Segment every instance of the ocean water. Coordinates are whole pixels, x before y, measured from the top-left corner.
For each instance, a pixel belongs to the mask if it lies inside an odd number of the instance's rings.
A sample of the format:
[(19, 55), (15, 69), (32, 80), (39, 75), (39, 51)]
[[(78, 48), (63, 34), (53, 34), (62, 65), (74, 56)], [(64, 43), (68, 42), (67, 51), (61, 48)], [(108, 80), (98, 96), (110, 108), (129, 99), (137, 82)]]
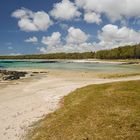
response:
[(13, 68), (17, 69), (22, 68), (26, 68), (43, 69), (48, 69), (69, 70), (86, 71), (104, 72), (140, 72), (140, 65), (134, 65), (118, 64), (114, 64), (98, 63), (94, 62), (90, 63), (86, 62), (76, 62), (72, 63), (65, 61), (52, 61), (34, 60), (29, 60), (31, 61), (25, 60), (0, 60), (0, 69), (8, 69)]

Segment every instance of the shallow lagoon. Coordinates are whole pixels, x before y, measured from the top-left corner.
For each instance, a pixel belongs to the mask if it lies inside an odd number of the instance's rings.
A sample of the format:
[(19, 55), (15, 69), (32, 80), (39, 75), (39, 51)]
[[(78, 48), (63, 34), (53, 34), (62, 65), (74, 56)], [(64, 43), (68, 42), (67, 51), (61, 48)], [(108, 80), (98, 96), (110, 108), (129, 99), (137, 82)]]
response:
[(106, 63), (88, 62), (76, 62), (60, 61), (56, 61), (38, 60), (4, 60), (0, 60), (0, 68), (4, 69), (15, 68), (19, 69), (20, 68), (25, 68), (42, 69), (49, 69), (64, 70), (68, 70), (85, 71), (103, 72), (140, 72), (140, 65), (121, 64), (111, 63)]

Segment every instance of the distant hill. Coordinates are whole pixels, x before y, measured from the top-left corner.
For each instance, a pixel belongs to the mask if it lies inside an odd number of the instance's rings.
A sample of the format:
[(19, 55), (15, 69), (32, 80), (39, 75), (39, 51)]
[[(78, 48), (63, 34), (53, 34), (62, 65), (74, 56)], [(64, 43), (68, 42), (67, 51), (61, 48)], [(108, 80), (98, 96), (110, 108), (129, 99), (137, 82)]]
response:
[(140, 59), (140, 44), (137, 44), (137, 45), (120, 47), (114, 49), (108, 50), (103, 50), (96, 52), (92, 52), (76, 53), (60, 53), (44, 54), (40, 54), (26, 55), (10, 56), (0, 56), (0, 59), (90, 59), (94, 58), (101, 59)]

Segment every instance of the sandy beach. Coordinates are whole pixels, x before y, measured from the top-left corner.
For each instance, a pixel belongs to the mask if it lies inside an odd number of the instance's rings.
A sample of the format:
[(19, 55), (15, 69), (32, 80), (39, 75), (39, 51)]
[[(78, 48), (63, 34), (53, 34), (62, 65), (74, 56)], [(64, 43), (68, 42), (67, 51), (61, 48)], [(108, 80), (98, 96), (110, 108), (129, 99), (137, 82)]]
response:
[[(17, 80), (9, 82), (0, 82), (0, 125), (0, 136), (2, 140), (20, 140), (24, 139), (24, 135), (25, 135), (27, 130), (30, 129), (31, 125), (36, 121), (40, 119), (45, 115), (54, 111), (58, 108), (59, 108), (59, 101), (66, 95), (72, 91), (78, 88), (91, 84), (98, 84), (111, 82), (120, 81), (136, 80), (140, 79), (140, 76), (129, 77), (125, 78), (109, 79), (98, 78), (95, 74), (83, 72), (58, 71), (53, 70), (49, 70), (45, 72), (47, 73), (38, 73), (33, 75), (35, 76), (25, 78), (20, 80)], [(34, 71), (36, 71), (34, 70), (28, 70), (28, 72)], [(35, 70), (37, 71), (41, 72), (41, 70)]]

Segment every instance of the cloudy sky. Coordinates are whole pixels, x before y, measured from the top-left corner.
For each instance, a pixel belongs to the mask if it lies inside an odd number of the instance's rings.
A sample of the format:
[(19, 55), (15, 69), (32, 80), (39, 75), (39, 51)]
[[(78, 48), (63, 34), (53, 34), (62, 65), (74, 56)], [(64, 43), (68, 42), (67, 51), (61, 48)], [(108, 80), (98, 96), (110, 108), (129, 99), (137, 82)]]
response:
[(108, 49), (129, 44), (135, 44), (140, 42), (140, 0), (75, 0), (1, 0), (0, 9), (0, 55), (11, 54), (31, 54), (38, 53), (71, 52), (75, 52), (94, 51), (102, 49)]

